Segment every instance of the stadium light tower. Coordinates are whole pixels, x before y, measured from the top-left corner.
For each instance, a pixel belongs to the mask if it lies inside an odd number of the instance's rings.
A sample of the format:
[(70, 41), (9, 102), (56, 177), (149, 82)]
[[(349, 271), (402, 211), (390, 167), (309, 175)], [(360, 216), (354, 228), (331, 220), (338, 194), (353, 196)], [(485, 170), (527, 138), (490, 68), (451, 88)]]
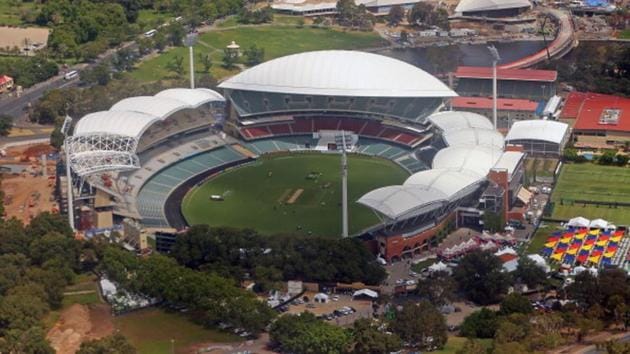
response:
[(197, 40), (197, 35), (194, 33), (189, 33), (185, 38), (184, 42), (185, 42), (186, 47), (187, 45), (189, 49), (189, 62), (190, 68), (189, 66), (190, 74), (190, 88), (193, 89), (195, 88), (194, 73), (194, 61), (193, 48)]
[(348, 193), (347, 186), (348, 168), (347, 161), (346, 146), (345, 131), (342, 131), (342, 147), (341, 170), (342, 176), (342, 237), (344, 238), (348, 237)]
[(65, 160), (66, 168), (67, 190), (68, 208), (68, 219), (70, 226), (73, 231), (75, 230), (74, 217), (74, 211), (72, 185), (72, 179), (70, 163), (70, 158), (68, 142), (68, 134), (72, 120), (71, 116), (66, 116), (66, 117), (61, 128), (61, 132), (64, 137), (64, 149), (66, 161)]
[(493, 116), (493, 124), (495, 131), (497, 128), (497, 70), (496, 66), (500, 59), (499, 53), (494, 45), (491, 45), (487, 47), (493, 59), (492, 63), (493, 69), (493, 82), (492, 80), (493, 88), (493, 112), (492, 110)]

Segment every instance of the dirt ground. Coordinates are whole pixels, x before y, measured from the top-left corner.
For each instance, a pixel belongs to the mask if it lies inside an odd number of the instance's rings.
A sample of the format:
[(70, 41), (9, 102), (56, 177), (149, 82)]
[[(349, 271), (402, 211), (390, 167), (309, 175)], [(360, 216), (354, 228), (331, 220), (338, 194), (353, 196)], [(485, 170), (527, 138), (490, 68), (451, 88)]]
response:
[(1, 187), (4, 193), (4, 201), (6, 216), (8, 218), (14, 217), (27, 224), (31, 218), (40, 213), (46, 211), (55, 212), (58, 208), (57, 203), (52, 199), (55, 182), (55, 161), (47, 161), (46, 172), (47, 176), (43, 176), (43, 169), (40, 159), (41, 155), (50, 153), (55, 150), (46, 144), (35, 145), (11, 148), (5, 151), (5, 156), (0, 159), (0, 164), (7, 164), (26, 169), (22, 173), (3, 174)]
[[(460, 310), (459, 312), (455, 312), (445, 315), (447, 324), (448, 325), (458, 326), (462, 324), (465, 318), (469, 315), (474, 312), (482, 309), (484, 307), (477, 306), (464, 302), (455, 302), (451, 304)], [(490, 306), (486, 306), (486, 308), (496, 311), (500, 309), (498, 305), (492, 305)]]
[(43, 47), (47, 44), (49, 33), (49, 29), (45, 28), (37, 28), (31, 27), (27, 28), (5, 27), (0, 27), (0, 48), (12, 48), (16, 46), (20, 48), (24, 47), (26, 42), (30, 45), (35, 44), (39, 44)]
[(74, 354), (79, 348), (82, 342), (107, 336), (113, 333), (114, 328), (110, 313), (109, 306), (104, 304), (100, 304), (88, 306), (84, 305), (75, 304), (62, 311), (58, 321), (48, 333), (47, 338), (50, 342), (52, 346), (58, 354)]

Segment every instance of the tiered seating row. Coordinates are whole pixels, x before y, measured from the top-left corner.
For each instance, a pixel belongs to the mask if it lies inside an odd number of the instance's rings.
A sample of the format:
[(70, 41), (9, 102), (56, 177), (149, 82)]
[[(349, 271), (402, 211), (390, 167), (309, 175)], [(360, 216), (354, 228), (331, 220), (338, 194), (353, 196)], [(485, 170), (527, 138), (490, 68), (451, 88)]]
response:
[(417, 134), (392, 127), (386, 126), (377, 121), (348, 118), (316, 117), (314, 118), (295, 118), (294, 122), (290, 123), (263, 125), (241, 128), (241, 134), (245, 139), (250, 140), (276, 136), (313, 133), (322, 130), (342, 130), (351, 131), (361, 136), (376, 137), (402, 144), (411, 146), (423, 139), (422, 135)]
[(196, 155), (192, 157), (175, 163), (159, 172), (154, 176), (143, 186), (138, 195), (137, 200), (138, 211), (142, 218), (144, 225), (148, 227), (167, 227), (168, 223), (164, 214), (164, 205), (170, 193), (180, 184), (190, 178), (202, 172), (233, 162), (246, 158), (228, 146), (225, 146)]

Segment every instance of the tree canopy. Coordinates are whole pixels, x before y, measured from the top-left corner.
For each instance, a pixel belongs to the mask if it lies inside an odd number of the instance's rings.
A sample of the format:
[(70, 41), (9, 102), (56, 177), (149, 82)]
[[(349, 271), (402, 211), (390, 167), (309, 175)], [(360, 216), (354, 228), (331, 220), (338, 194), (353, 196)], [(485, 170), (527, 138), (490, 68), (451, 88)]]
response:
[(350, 332), (346, 329), (329, 324), (317, 319), (312, 313), (305, 312), (299, 315), (285, 315), (281, 317), (272, 324), (270, 331), (270, 338), (271, 346), (283, 353), (299, 353), (318, 354), (341, 353), (347, 352), (350, 348), (351, 340)]
[(447, 331), (446, 320), (438, 310), (429, 301), (423, 300), (418, 303), (408, 303), (403, 306), (402, 310), (396, 313), (396, 318), (389, 323), (394, 333), (398, 334), (402, 340), (408, 343), (413, 347), (423, 350), (431, 350), (443, 348), (447, 340)]
[(461, 291), (471, 300), (480, 304), (490, 304), (498, 302), (507, 291), (510, 281), (510, 276), (502, 271), (502, 264), (499, 258), (487, 251), (475, 251), (464, 256), (454, 271), (453, 275), (457, 282)]

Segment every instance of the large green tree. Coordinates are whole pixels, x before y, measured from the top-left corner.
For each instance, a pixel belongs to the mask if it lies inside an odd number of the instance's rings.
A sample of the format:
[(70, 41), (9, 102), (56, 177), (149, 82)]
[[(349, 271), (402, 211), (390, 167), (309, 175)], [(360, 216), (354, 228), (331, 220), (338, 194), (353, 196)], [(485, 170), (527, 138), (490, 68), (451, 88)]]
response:
[(96, 340), (92, 340), (82, 343), (76, 354), (134, 354), (137, 352), (134, 347), (130, 344), (124, 336), (120, 334), (116, 334)]
[(424, 300), (417, 303), (408, 303), (403, 306), (402, 310), (396, 313), (396, 318), (389, 323), (394, 333), (398, 334), (400, 338), (409, 343), (414, 347), (423, 350), (441, 349), (446, 344), (447, 338), (447, 329), (445, 317), (429, 302)]
[(397, 334), (388, 334), (378, 330), (377, 326), (373, 324), (371, 320), (367, 319), (360, 319), (354, 322), (351, 333), (352, 333), (353, 344), (352, 353), (359, 354), (376, 354), (398, 352), (402, 347), (402, 342)]
[(270, 340), (272, 347), (283, 353), (323, 354), (336, 353), (344, 353), (350, 348), (351, 342), (351, 336), (348, 330), (324, 322), (315, 318), (313, 314), (305, 312), (299, 315), (286, 315), (281, 317), (272, 324), (270, 331)]
[(459, 264), (454, 270), (453, 275), (457, 282), (461, 291), (471, 300), (481, 304), (490, 304), (498, 302), (507, 291), (510, 281), (510, 276), (502, 271), (502, 264), (499, 258), (487, 251), (476, 251), (470, 253), (463, 257)]

